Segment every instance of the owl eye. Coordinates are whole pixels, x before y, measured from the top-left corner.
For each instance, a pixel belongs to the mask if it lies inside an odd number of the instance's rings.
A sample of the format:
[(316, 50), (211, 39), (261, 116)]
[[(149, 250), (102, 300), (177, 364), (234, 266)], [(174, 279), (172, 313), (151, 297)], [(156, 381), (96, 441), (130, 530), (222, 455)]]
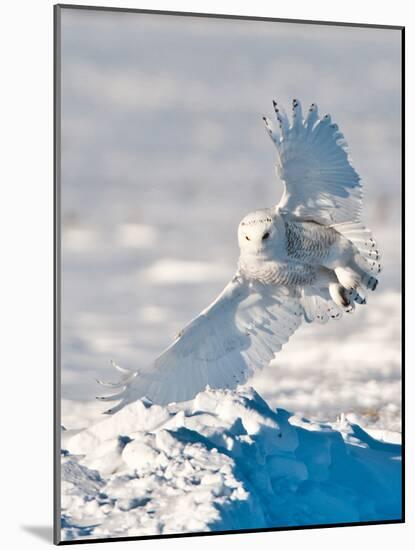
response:
[(250, 239), (247, 235), (245, 236), (246, 240), (248, 240), (249, 242)]
[(269, 238), (270, 234), (271, 233), (267, 232), (263, 235), (262, 240), (265, 240)]

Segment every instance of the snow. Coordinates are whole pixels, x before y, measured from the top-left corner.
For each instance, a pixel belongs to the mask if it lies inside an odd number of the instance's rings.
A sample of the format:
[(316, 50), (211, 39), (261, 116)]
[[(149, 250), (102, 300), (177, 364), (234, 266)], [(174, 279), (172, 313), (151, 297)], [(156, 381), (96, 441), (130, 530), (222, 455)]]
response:
[[(252, 388), (241, 387), (236, 390), (206, 390), (188, 402), (161, 407), (143, 399), (129, 405), (114, 415), (87, 422), (87, 427), (80, 429), (74, 413), (62, 432), (62, 540), (126, 536), (138, 536), (195, 532), (399, 519), (401, 514), (401, 446), (387, 441), (396, 441), (396, 434), (384, 431), (382, 440), (374, 438), (343, 414), (336, 422), (317, 423), (282, 409), (273, 410)], [(82, 413), (82, 406), (78, 406), (78, 416)]]

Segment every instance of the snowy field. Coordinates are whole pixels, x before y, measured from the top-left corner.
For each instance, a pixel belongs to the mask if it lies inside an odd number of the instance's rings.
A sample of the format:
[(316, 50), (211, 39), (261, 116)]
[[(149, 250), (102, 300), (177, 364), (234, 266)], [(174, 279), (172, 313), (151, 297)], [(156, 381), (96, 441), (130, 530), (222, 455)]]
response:
[[(184, 530), (231, 529), (257, 527), (399, 517), (399, 435), (401, 423), (400, 86), (400, 34), (393, 31), (237, 21), (188, 19), (64, 10), (62, 25), (62, 361), (63, 486), (64, 537), (151, 534)], [(306, 103), (317, 102), (322, 113), (330, 112), (347, 138), (355, 166), (365, 185), (364, 220), (373, 231), (383, 253), (381, 283), (363, 308), (335, 323), (302, 326), (272, 363), (248, 382), (268, 404), (252, 393), (230, 393), (225, 399), (229, 417), (223, 417), (209, 392), (177, 411), (136, 405), (110, 419), (99, 415), (106, 406), (96, 402), (96, 378), (111, 379), (110, 359), (132, 370), (152, 361), (190, 319), (213, 300), (234, 273), (238, 254), (236, 228), (244, 213), (277, 202), (282, 190), (274, 175), (274, 150), (263, 128), (261, 116), (272, 113), (272, 98), (288, 106), (294, 96)], [(369, 498), (361, 486), (363, 462), (369, 485), (379, 489)], [(191, 521), (170, 511), (180, 503), (192, 510)], [(257, 461), (258, 471), (242, 469)], [(349, 472), (341, 480), (338, 468)]]

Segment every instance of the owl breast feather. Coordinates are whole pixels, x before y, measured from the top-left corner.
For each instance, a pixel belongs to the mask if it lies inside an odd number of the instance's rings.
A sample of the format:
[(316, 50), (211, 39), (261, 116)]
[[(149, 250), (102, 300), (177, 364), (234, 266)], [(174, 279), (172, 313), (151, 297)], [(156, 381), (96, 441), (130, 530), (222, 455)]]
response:
[(266, 260), (253, 263), (240, 260), (239, 267), (239, 271), (245, 278), (267, 284), (295, 287), (312, 285), (317, 277), (317, 271), (315, 267), (296, 260), (288, 261), (274, 261)]

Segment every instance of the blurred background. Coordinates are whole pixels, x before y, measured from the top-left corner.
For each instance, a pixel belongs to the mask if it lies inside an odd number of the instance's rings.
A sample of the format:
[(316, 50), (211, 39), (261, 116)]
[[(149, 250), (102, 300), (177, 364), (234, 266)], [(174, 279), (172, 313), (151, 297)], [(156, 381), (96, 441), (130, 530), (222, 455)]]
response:
[(262, 114), (272, 115), (272, 98), (290, 109), (292, 97), (300, 98), (304, 108), (316, 101), (321, 114), (330, 113), (348, 141), (353, 162), (365, 185), (364, 222), (372, 229), (384, 255), (380, 287), (355, 314), (327, 325), (303, 325), (269, 366), (249, 381), (270, 404), (321, 419), (332, 419), (346, 411), (370, 428), (400, 430), (401, 332), (401, 72), (400, 31), (379, 29), (62, 9), (62, 393), (64, 413), (74, 408), (74, 401), (92, 400), (99, 390), (94, 378), (112, 378), (111, 359), (132, 370), (150, 362), (168, 345), (183, 326), (214, 299), (234, 273), (238, 256), (236, 233), (238, 222), (248, 211), (278, 203), (282, 190), (274, 175), (275, 150), (263, 127)]

